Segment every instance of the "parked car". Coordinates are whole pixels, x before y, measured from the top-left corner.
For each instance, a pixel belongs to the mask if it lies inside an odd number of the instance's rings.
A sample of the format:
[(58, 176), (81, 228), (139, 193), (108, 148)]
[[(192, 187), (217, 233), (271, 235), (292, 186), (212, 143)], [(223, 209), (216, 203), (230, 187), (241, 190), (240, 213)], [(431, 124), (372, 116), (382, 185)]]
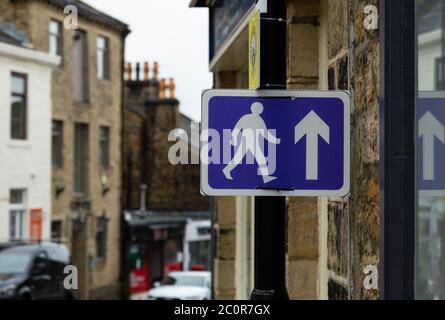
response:
[(151, 289), (148, 293), (148, 300), (209, 300), (211, 296), (211, 276), (210, 272), (202, 271), (199, 272), (195, 271), (190, 271), (188, 272), (171, 272), (162, 283), (156, 283), (154, 289)]
[(47, 243), (49, 244), (27, 245), (21, 245), (8, 248), (0, 251), (0, 300), (24, 299), (28, 300), (71, 299), (74, 297), (71, 291), (64, 288), (63, 283), (65, 276), (64, 269), (69, 263), (69, 253), (67, 248), (63, 245)]

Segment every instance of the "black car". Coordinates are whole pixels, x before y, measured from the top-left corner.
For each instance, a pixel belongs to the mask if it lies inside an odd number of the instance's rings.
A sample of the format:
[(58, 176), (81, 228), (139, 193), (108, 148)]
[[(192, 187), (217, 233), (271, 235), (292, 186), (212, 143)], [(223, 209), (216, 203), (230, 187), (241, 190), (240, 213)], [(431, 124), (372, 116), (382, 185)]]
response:
[(11, 299), (39, 300), (60, 299), (72, 299), (73, 295), (71, 291), (64, 288), (64, 280), (67, 275), (63, 273), (65, 268), (69, 263), (69, 254), (67, 249), (64, 245), (54, 244), (39, 244), (37, 245), (23, 245), (11, 247), (0, 251), (0, 300)]

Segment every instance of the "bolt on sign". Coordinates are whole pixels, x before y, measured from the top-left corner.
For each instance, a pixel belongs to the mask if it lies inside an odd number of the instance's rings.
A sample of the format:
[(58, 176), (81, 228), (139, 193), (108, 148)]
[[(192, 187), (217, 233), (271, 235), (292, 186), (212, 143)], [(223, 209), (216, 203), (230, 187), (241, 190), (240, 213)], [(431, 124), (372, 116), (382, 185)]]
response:
[(260, 11), (256, 10), (249, 22), (249, 76), (249, 90), (256, 90), (260, 88)]
[(210, 196), (346, 196), (350, 190), (350, 96), (348, 92), (335, 91), (235, 90), (208, 90), (203, 93), (202, 101), (201, 170), (201, 189), (203, 194)]

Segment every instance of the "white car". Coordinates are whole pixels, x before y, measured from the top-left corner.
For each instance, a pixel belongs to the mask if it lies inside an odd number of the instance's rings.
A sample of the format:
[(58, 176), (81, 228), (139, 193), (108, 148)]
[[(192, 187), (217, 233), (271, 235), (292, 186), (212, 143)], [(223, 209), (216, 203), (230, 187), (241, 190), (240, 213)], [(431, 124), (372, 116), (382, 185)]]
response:
[(155, 284), (155, 288), (151, 289), (148, 293), (148, 300), (209, 300), (211, 296), (211, 273), (203, 271), (191, 271), (187, 272), (173, 272), (169, 273), (164, 286), (159, 283)]

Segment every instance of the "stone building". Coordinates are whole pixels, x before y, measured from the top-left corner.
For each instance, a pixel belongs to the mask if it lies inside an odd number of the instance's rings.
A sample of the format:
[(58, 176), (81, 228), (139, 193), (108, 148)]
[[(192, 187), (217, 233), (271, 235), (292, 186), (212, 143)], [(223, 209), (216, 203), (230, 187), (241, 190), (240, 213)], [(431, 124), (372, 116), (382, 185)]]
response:
[(209, 200), (200, 194), (199, 167), (198, 163), (187, 165), (174, 165), (169, 162), (169, 150), (177, 141), (181, 135), (187, 136), (186, 145), (189, 161), (199, 153), (199, 146), (196, 142), (191, 140), (192, 128), (198, 133), (199, 124), (193, 121), (179, 111), (179, 102), (175, 96), (175, 84), (173, 79), (158, 79), (158, 63), (151, 66), (146, 62), (143, 67), (139, 63), (132, 68), (132, 64), (127, 64), (125, 95), (126, 106), (124, 113), (123, 190), (124, 208), (129, 210), (140, 209), (142, 200), (144, 207), (153, 210), (199, 210), (206, 211), (209, 207)]
[[(123, 98), (122, 77), (125, 37), (130, 32), (127, 25), (77, 0), (31, 0), (22, 1), (0, 0), (0, 16), (6, 21), (12, 21), (25, 32), (36, 49), (62, 57), (61, 65), (52, 74), (52, 118), (52, 160), (53, 164), (52, 179), (52, 236), (66, 243), (70, 249), (73, 263), (78, 268), (79, 280), (78, 296), (83, 299), (116, 298), (120, 295), (120, 251), (121, 199), (121, 111)], [(78, 29), (64, 28), (65, 17), (64, 10), (66, 5), (75, 5), (78, 13)]]
[[(364, 30), (364, 7), (371, 4), (378, 6), (378, 0), (287, 0), (287, 89), (349, 90), (353, 97), (352, 130), (351, 134), (352, 156), (352, 188), (349, 196), (342, 198), (287, 198), (287, 269), (286, 274), (287, 288), (291, 299), (346, 299), (379, 298), (379, 290), (363, 288), (364, 268), (368, 266), (379, 266), (379, 229), (380, 203), (379, 180), (379, 124), (378, 120), (379, 66), (379, 33), (375, 30)], [(244, 197), (216, 198), (213, 217), (216, 237), (216, 251), (214, 259), (214, 296), (221, 299), (248, 298), (253, 287), (253, 238), (251, 230), (254, 206), (253, 199)], [(220, 1), (218, 6), (213, 6), (213, 1), (195, 0), (191, 2), (191, 7), (209, 7), (210, 17), (210, 68), (214, 75), (214, 88), (248, 88), (248, 22), (252, 16), (255, 1)], [(240, 19), (229, 19), (236, 14)]]

